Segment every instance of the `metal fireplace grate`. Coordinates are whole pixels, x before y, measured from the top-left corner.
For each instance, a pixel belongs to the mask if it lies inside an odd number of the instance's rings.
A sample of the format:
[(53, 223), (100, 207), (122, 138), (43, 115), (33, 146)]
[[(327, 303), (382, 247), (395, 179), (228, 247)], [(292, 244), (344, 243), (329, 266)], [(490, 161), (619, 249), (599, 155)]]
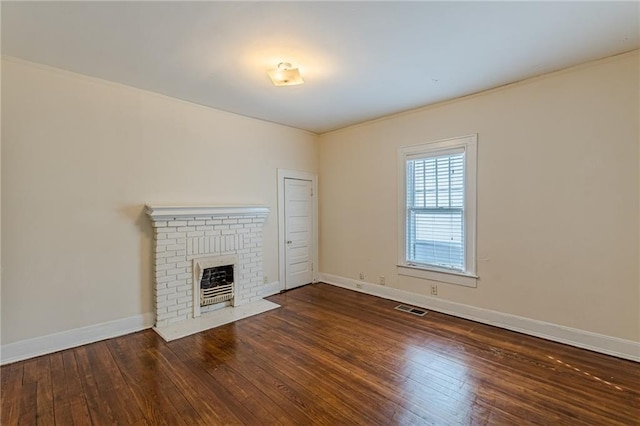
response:
[(204, 306), (231, 300), (234, 296), (234, 265), (224, 265), (204, 269), (202, 275), (200, 282), (200, 306)]
[(201, 288), (201, 306), (211, 305), (212, 304), (218, 303), (232, 299), (234, 295), (234, 283), (229, 283), (231, 284), (221, 285), (207, 289)]

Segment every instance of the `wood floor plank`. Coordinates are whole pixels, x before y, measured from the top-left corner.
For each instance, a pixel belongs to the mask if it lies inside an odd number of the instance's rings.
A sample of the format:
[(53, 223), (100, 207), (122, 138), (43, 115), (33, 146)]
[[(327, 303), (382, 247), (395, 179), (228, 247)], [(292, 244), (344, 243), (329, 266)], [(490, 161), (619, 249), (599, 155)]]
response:
[(37, 382), (31, 381), (22, 385), (21, 393), (20, 410), (19, 420), (17, 424), (22, 425), (37, 425)]
[[(103, 399), (99, 386), (94, 377), (94, 370), (91, 364), (88, 352), (92, 348), (91, 344), (74, 349), (74, 352), (76, 360), (79, 377), (89, 413), (93, 424), (99, 425), (116, 424), (122, 417), (122, 413), (114, 412), (114, 407), (112, 407), (108, 400)], [(103, 375), (105, 372), (96, 366), (96, 370), (99, 375)]]
[(52, 358), (49, 356), (47, 357), (41, 357), (37, 358), (37, 391), (36, 395), (37, 415), (37, 424), (50, 425), (55, 423), (54, 416), (54, 405), (50, 363)]
[(162, 425), (183, 425), (188, 424), (178, 412), (159, 384), (157, 380), (162, 373), (154, 368), (152, 363), (145, 351), (141, 351), (136, 343), (136, 339), (118, 338), (108, 342), (109, 350), (120, 368), (127, 386), (131, 393), (132, 397), (147, 420), (153, 424)]
[[(225, 357), (225, 362), (229, 364), (235, 371), (239, 371), (262, 394), (266, 396), (268, 401), (273, 402), (300, 422), (309, 422), (310, 418), (306, 416), (305, 410), (308, 406), (300, 398), (293, 386), (284, 379), (278, 375), (273, 375), (266, 369), (254, 360), (243, 357), (239, 354), (233, 352), (232, 356)], [(202, 341), (201, 336), (195, 336), (187, 339), (196, 341), (192, 343), (194, 347), (200, 347), (207, 344), (207, 341)]]
[[(212, 379), (205, 382), (211, 392), (217, 395), (223, 405), (229, 408), (239, 419), (244, 424), (255, 424), (259, 423), (278, 424), (278, 420), (266, 409), (266, 404), (262, 404), (265, 400), (263, 396), (254, 389), (253, 398), (247, 398), (246, 392), (236, 385), (235, 375), (224, 367), (224, 360), (219, 357), (214, 353), (207, 351), (200, 352), (198, 356), (194, 357), (189, 351), (185, 351), (182, 346), (175, 345), (172, 350), (184, 359), (189, 359), (188, 364), (192, 371), (197, 374), (203, 373)], [(218, 389), (224, 389), (221, 393)]]
[(161, 353), (163, 351), (171, 352), (163, 343), (161, 348), (158, 346), (147, 346), (149, 342), (157, 342), (160, 338), (154, 333), (143, 332), (135, 335), (141, 338), (138, 342), (153, 366), (153, 371), (158, 373), (154, 378), (157, 382), (158, 386), (162, 393), (171, 403), (176, 410), (178, 415), (184, 419), (188, 424), (218, 424), (219, 419), (214, 410), (205, 400), (198, 398), (198, 390), (191, 386), (185, 387), (179, 376), (180, 372), (180, 365), (171, 365)]
[(23, 362), (23, 369), (24, 373), (23, 374), (22, 383), (25, 385), (32, 383), (36, 383), (38, 375), (37, 368), (38, 358), (33, 358)]
[(52, 395), (54, 403), (54, 423), (62, 425), (73, 425), (73, 419), (70, 402), (70, 396), (68, 392), (63, 356), (61, 352), (50, 355), (50, 363), (52, 390)]
[[(66, 395), (73, 425), (83, 425), (92, 424), (92, 420), (87, 402), (86, 392), (82, 384), (75, 354), (75, 350), (71, 349), (60, 353), (61, 354), (64, 368), (64, 383), (56, 383), (56, 387), (66, 385)], [(57, 402), (54, 398), (54, 407)], [(65, 399), (60, 402), (64, 403)]]
[(108, 348), (107, 342), (103, 341), (92, 345), (87, 348), (93, 372), (99, 392), (103, 400), (107, 402), (112, 408), (118, 422), (124, 424), (131, 424), (143, 418), (144, 416), (134, 399), (131, 390), (126, 384), (119, 367), (113, 358)]
[[(215, 367), (208, 372), (220, 386), (224, 387), (228, 391), (243, 405), (247, 407), (254, 415), (259, 422), (271, 424), (292, 424), (277, 410), (272, 409), (273, 402), (259, 389), (250, 381), (237, 371), (229, 366), (226, 360), (235, 354), (230, 354), (219, 348), (214, 339), (210, 341), (208, 336), (203, 336), (202, 342), (207, 347), (206, 354), (200, 362), (207, 364), (215, 363)], [(223, 341), (220, 345), (221, 347), (225, 346)]]
[(156, 354), (157, 356), (156, 360), (163, 365), (168, 376), (175, 386), (180, 389), (190, 404), (204, 420), (205, 424), (243, 424), (227, 407), (224, 407), (218, 397), (214, 394), (210, 394), (204, 375), (194, 374), (187, 364), (167, 345), (162, 345), (157, 348)]
[(2, 389), (0, 393), (0, 423), (6, 422), (8, 424), (17, 424), (20, 417), (22, 391), (24, 366), (22, 361), (17, 363), (8, 365), (3, 367), (0, 371)]
[(138, 425), (231, 425), (235, 424), (306, 425), (320, 424), (403, 425), (530, 425), (549, 424), (574, 425), (640, 425), (640, 364), (433, 312), (419, 318), (393, 309), (398, 303), (324, 284), (313, 284), (270, 297), (281, 308), (168, 343), (149, 330), (1, 367), (0, 418), (1, 425), (32, 424), (85, 425), (119, 424)]

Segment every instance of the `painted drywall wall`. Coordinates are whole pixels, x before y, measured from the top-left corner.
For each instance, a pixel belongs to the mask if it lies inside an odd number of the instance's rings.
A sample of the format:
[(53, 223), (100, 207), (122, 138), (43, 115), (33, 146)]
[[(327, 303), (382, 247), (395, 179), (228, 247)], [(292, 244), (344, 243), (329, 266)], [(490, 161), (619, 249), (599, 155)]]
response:
[(376, 284), (382, 275), (389, 286), (427, 296), (431, 281), (397, 275), (397, 151), (399, 147), (478, 133), (478, 154), (477, 289), (437, 282), (441, 299), (633, 341), (640, 341), (639, 209), (639, 79), (638, 52), (633, 52), (442, 104), (362, 124), (320, 136), (320, 272), (355, 279), (364, 271), (367, 281)]
[[(0, 130), (0, 242), (2, 239), (2, 199), (1, 195), (2, 181), (2, 136)], [(1, 255), (2, 248), (2, 244), (0, 244), (0, 308), (1, 310), (2, 290), (2, 253)], [(2, 74), (2, 66), (0, 62), (0, 99), (1, 101), (2, 92), (1, 88), (2, 86), (1, 82)], [(0, 311), (0, 342), (2, 342), (2, 316)], [(0, 101), (0, 129), (2, 129), (2, 112), (1, 114), (2, 106)]]
[(198, 203), (220, 205), (243, 204), (267, 205), (272, 209), (265, 228), (265, 272), (271, 282), (278, 280), (277, 237), (277, 191), (276, 168), (282, 168), (317, 173), (317, 136), (300, 130), (223, 112), (131, 88), (5, 57), (2, 66), (2, 251), (3, 255), (2, 298), (2, 345), (35, 337), (152, 312), (152, 228), (144, 212), (144, 204)]

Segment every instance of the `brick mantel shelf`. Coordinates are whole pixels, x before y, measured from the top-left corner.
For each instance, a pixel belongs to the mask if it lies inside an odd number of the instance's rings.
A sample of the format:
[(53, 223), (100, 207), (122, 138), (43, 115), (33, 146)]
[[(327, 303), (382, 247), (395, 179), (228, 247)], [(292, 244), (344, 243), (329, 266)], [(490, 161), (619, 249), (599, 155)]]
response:
[(253, 216), (267, 216), (269, 212), (269, 208), (265, 206), (256, 206), (252, 205), (244, 206), (218, 206), (196, 205), (174, 206), (167, 206), (147, 205), (146, 208), (147, 215), (154, 221), (177, 220), (185, 218), (196, 218), (218, 216), (242, 216), (246, 215)]

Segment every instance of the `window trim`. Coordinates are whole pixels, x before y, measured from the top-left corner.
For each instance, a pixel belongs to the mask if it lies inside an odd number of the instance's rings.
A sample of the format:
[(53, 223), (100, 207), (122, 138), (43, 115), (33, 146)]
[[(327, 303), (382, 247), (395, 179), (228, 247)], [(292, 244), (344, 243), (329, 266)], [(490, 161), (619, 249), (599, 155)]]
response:
[[(471, 287), (477, 287), (476, 262), (477, 169), (477, 134), (470, 135), (414, 145), (401, 147), (398, 150), (398, 256), (398, 274)], [(465, 271), (458, 271), (424, 265), (416, 265), (406, 262), (406, 223), (407, 219), (406, 184), (406, 161), (424, 155), (447, 153), (458, 149), (463, 149), (465, 153), (465, 211), (464, 215), (465, 225)]]

